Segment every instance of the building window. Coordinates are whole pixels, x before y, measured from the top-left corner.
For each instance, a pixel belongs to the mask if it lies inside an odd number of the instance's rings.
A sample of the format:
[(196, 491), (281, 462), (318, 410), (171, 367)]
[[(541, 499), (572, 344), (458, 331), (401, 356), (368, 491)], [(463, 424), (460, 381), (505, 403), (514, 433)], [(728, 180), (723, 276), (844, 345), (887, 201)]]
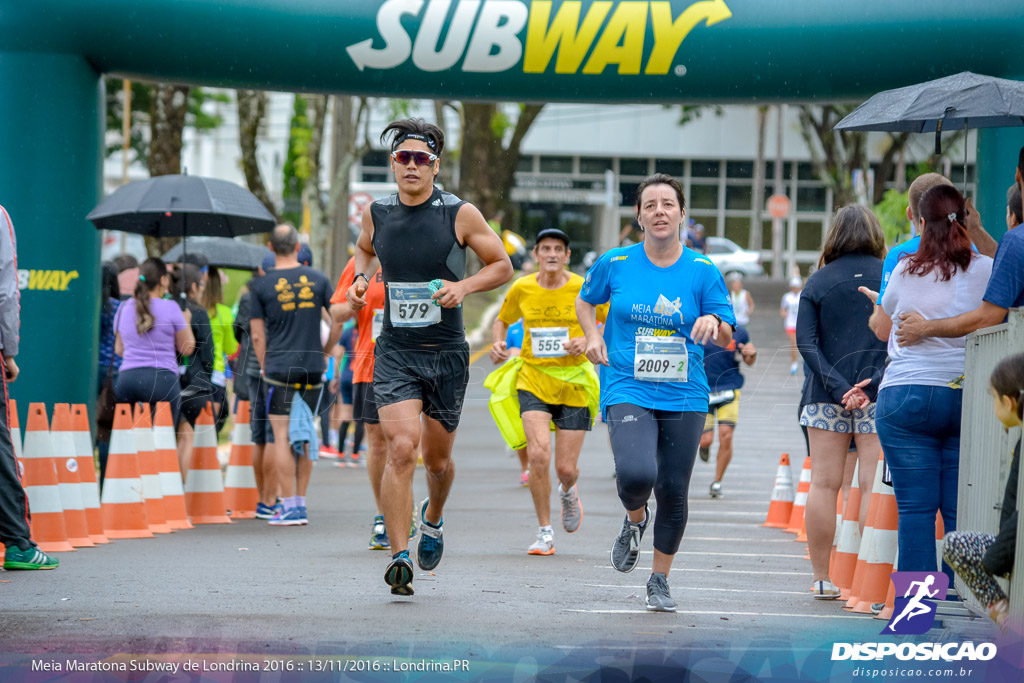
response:
[(556, 173), (571, 174), (573, 170), (573, 161), (572, 157), (541, 156), (540, 159), (540, 173)]
[(808, 162), (798, 162), (797, 174), (798, 180), (805, 180), (820, 181), (820, 179), (815, 171), (812, 163)]
[(728, 185), (726, 188), (726, 210), (751, 210), (752, 206), (752, 185)]
[(718, 205), (718, 185), (692, 183), (690, 189), (690, 196), (687, 198), (689, 206), (696, 209), (717, 209)]
[(719, 178), (719, 161), (703, 160), (693, 160), (691, 163), (691, 176), (705, 178)]
[(580, 174), (586, 174), (603, 175), (605, 171), (613, 168), (613, 161), (611, 158), (597, 157), (580, 157)]
[(639, 183), (633, 182), (620, 182), (619, 187), (621, 195), (621, 206), (625, 206), (634, 207), (637, 198), (636, 193)]
[(620, 167), (619, 171), (621, 176), (635, 176), (646, 177), (648, 174), (648, 159), (631, 159), (623, 158), (619, 160)]
[(680, 180), (684, 175), (684, 161), (680, 160), (675, 160), (657, 159), (655, 162), (655, 173), (664, 173), (672, 176)]
[(802, 212), (811, 211), (827, 211), (827, 190), (822, 186), (812, 186), (804, 185), (797, 188), (797, 209)]
[(520, 155), (517, 163), (516, 172), (524, 172), (528, 173), (533, 171), (533, 161), (534, 157), (531, 155)]
[(740, 161), (728, 161), (726, 167), (726, 174), (728, 178), (732, 179), (736, 178), (741, 179), (751, 179), (753, 176), (754, 165), (752, 162)]

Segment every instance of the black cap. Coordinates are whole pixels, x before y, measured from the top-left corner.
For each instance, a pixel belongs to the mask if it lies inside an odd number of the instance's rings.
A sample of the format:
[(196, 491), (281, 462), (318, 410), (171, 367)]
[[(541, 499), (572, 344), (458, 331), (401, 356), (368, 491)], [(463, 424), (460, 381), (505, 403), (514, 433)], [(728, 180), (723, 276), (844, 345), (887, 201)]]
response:
[(543, 239), (550, 238), (560, 239), (568, 249), (570, 243), (570, 239), (568, 235), (560, 229), (554, 228), (549, 228), (540, 231), (536, 237), (535, 242), (535, 246), (540, 243)]

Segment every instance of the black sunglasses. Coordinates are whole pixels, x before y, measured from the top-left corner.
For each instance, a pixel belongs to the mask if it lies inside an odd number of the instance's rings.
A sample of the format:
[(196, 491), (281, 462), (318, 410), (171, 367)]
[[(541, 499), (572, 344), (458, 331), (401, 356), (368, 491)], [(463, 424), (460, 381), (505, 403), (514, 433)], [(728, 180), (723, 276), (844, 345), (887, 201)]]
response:
[(402, 150), (396, 150), (391, 153), (392, 160), (401, 165), (407, 165), (411, 160), (415, 160), (416, 165), (420, 166), (432, 164), (439, 158), (437, 155), (424, 151)]

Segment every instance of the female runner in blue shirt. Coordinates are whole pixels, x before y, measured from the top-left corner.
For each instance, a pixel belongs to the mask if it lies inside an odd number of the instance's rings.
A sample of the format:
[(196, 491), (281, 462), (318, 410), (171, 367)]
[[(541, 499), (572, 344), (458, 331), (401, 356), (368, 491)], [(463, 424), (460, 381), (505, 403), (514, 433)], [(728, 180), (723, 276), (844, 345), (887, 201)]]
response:
[[(615, 462), (618, 494), (628, 514), (611, 550), (611, 564), (622, 573), (632, 571), (638, 562), (640, 541), (649, 523), (648, 501), (653, 490), (658, 506), (654, 526), (653, 572), (647, 584), (647, 609), (657, 611), (675, 611), (675, 604), (670, 595), (667, 578), (687, 522), (687, 490), (707, 412), (709, 390), (703, 366), (703, 345), (710, 340), (723, 348), (730, 343), (735, 320), (727, 289), (719, 271), (705, 256), (681, 245), (680, 232), (686, 212), (681, 184), (667, 174), (655, 174), (642, 181), (637, 190), (637, 219), (646, 236), (642, 243), (607, 251), (589, 270), (575, 308), (587, 340), (586, 355), (593, 363), (608, 366), (602, 374), (601, 405), (606, 414)], [(596, 306), (611, 301), (603, 338), (596, 325)]]

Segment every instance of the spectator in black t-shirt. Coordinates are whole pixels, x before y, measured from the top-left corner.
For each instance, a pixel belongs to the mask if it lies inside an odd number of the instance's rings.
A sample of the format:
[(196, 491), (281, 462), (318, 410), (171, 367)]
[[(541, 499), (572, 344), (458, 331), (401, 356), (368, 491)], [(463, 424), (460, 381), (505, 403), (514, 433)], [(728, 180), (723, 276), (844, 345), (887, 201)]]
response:
[(274, 506), (274, 490), (281, 490), (283, 508), (269, 520), (271, 525), (301, 525), (307, 523), (305, 495), (317, 451), (308, 447), (297, 464), (292, 455), (289, 434), (289, 423), (293, 401), (302, 400), (310, 408), (309, 424), (317, 411), (323, 387), (322, 374), (325, 368), (325, 355), (337, 341), (337, 328), (332, 326), (331, 338), (325, 346), (321, 340), (320, 322), (324, 312), (328, 310), (331, 288), (326, 276), (310, 267), (299, 264), (298, 256), (300, 246), (296, 229), (289, 225), (280, 225), (272, 232), (270, 246), (275, 255), (274, 271), (250, 283), (250, 330), (254, 351), (261, 365), (274, 444), (266, 448), (264, 458), (264, 505)]

